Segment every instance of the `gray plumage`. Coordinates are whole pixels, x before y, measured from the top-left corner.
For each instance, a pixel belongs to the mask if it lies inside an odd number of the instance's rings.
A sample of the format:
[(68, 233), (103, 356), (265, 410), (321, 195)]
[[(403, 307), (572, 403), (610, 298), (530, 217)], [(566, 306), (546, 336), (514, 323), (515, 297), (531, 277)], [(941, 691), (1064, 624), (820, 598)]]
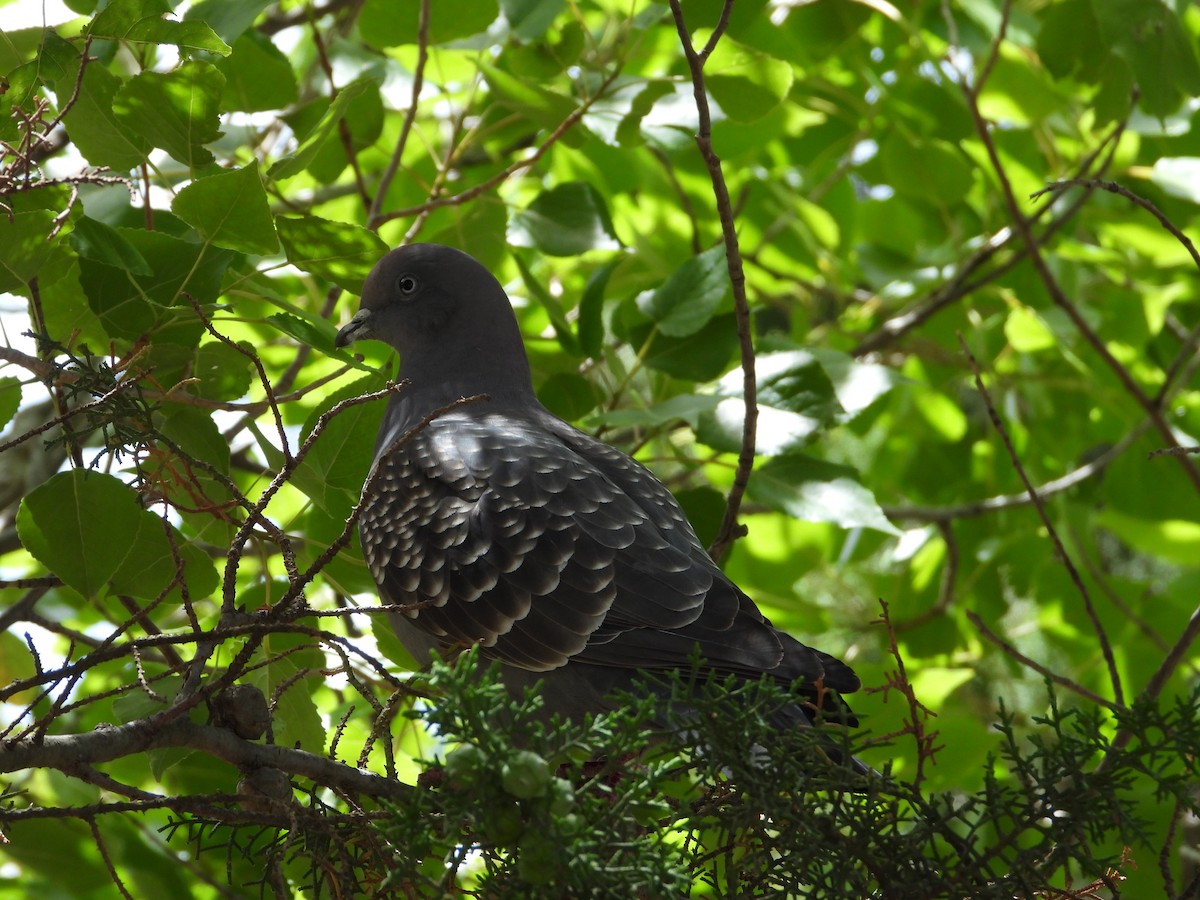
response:
[[(503, 663), (506, 683), (516, 689), (542, 678), (548, 711), (574, 715), (605, 709), (610, 691), (630, 688), (637, 674), (688, 667), (694, 650), (714, 673), (753, 677), (767, 673), (785, 683), (804, 678), (807, 696), (854, 721), (835, 693), (855, 691), (861, 683), (848, 666), (776, 629), (708, 556), (673, 496), (647, 469), (623, 453), (582, 433), (550, 413), (536, 400), (521, 336), (507, 296), (490, 272), (465, 253), (440, 245), (415, 244), (390, 252), (365, 280), (361, 309), (337, 335), (338, 347), (366, 337), (385, 341), (400, 352), (400, 376), (411, 384), (391, 398), (378, 436), (374, 480), (359, 521), (364, 555), (385, 603), (414, 605), (411, 613), (394, 617), (401, 641), (421, 660), (432, 647), (478, 643), (485, 655)], [(396, 442), (433, 411), (477, 393), (490, 397), (438, 416), (408, 441)], [(813, 712), (796, 710), (788, 719), (806, 724)]]

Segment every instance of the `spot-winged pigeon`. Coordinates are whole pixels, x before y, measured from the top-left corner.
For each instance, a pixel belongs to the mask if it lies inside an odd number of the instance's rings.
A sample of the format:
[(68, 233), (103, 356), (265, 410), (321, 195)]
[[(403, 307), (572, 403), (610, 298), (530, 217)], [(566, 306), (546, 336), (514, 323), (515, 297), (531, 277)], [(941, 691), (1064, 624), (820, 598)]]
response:
[[(417, 659), (427, 659), (431, 648), (477, 643), (485, 656), (500, 661), (505, 684), (516, 691), (540, 679), (547, 710), (573, 716), (608, 709), (610, 692), (631, 688), (639, 674), (689, 668), (697, 651), (702, 665), (718, 675), (758, 677), (767, 672), (785, 684), (802, 678), (812, 709), (792, 709), (785, 720), (807, 725), (818, 705), (852, 723), (854, 718), (836, 695), (859, 689), (860, 681), (846, 664), (777, 630), (707, 554), (673, 496), (651, 472), (625, 454), (579, 431), (546, 410), (535, 396), (521, 334), (505, 291), (488, 270), (464, 252), (434, 244), (412, 244), (388, 253), (363, 284), (361, 308), (337, 334), (337, 347), (368, 337), (384, 341), (400, 352), (400, 376), (411, 383), (391, 398), (379, 432), (372, 481), (359, 521), (364, 555), (385, 603), (413, 606), (412, 612), (392, 617), (400, 638)], [(489, 399), (468, 403), (435, 418), (407, 442), (396, 442), (433, 412), (460, 398), (482, 394)]]

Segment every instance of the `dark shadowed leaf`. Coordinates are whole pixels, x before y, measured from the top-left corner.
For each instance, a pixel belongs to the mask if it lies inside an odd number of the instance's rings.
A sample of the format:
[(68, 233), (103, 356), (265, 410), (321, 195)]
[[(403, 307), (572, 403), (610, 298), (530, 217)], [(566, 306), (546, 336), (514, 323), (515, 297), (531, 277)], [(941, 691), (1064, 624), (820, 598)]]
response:
[(593, 249), (610, 250), (619, 249), (620, 245), (616, 238), (605, 202), (596, 190), (583, 182), (570, 182), (556, 187), (539, 195), (526, 209), (514, 216), (509, 225), (509, 240), (513, 245), (536, 248), (551, 256), (574, 256)]

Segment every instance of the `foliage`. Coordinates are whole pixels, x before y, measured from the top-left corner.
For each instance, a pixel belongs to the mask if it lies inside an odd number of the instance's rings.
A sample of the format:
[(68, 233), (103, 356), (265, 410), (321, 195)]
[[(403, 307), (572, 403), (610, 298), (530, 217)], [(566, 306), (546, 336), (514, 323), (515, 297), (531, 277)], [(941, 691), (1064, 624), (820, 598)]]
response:
[[(1196, 250), (1200, 9), (1158, 0), (975, 0), (969, 3), (538, 0), (251, 2), (244, 0), (72, 0), (68, 22), (5, 31), (0, 42), (0, 291), (6, 292), (0, 365), (0, 693), (6, 785), (0, 894), (203, 896), (239, 891), (416, 893), (454, 884), (443, 858), (478, 844), (459, 886), (514, 896), (550, 871), (561, 885), (707, 894), (892, 891), (894, 896), (1187, 895), (1196, 885), (1193, 829), (1200, 518), (1197, 255)], [(379, 612), (351, 527), (394, 362), (380, 346), (353, 358), (331, 343), (369, 269), (386, 248), (411, 239), (455, 244), (495, 270), (513, 297), (543, 403), (650, 464), (678, 495), (705, 541), (732, 547), (723, 565), (779, 625), (849, 660), (873, 690), (849, 699), (863, 723), (854, 749), (890, 776), (846, 792), (829, 783), (810, 734), (769, 735), (767, 769), (720, 742), (764, 728), (753, 686), (714, 713), (722, 726), (692, 748), (646, 748), (638, 714), (550, 728), (525, 747), (488, 717), (533, 715), (455, 670), (420, 679)], [(271, 713), (264, 741), (231, 707), (234, 683), (258, 687)], [(441, 787), (412, 786), (432, 758), (451, 769)], [(603, 753), (622, 778), (581, 766), (583, 744)], [(0, 3), (5, 22), (36, 3)]]

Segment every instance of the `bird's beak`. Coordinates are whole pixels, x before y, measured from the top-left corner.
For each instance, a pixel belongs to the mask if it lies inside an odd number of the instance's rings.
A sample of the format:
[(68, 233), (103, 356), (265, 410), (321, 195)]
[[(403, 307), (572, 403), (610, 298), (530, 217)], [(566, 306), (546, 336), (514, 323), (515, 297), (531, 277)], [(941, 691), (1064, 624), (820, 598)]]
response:
[(371, 310), (364, 308), (355, 313), (348, 323), (338, 331), (334, 342), (336, 348), (343, 348), (355, 341), (372, 337), (373, 332), (372, 323), (373, 314)]

